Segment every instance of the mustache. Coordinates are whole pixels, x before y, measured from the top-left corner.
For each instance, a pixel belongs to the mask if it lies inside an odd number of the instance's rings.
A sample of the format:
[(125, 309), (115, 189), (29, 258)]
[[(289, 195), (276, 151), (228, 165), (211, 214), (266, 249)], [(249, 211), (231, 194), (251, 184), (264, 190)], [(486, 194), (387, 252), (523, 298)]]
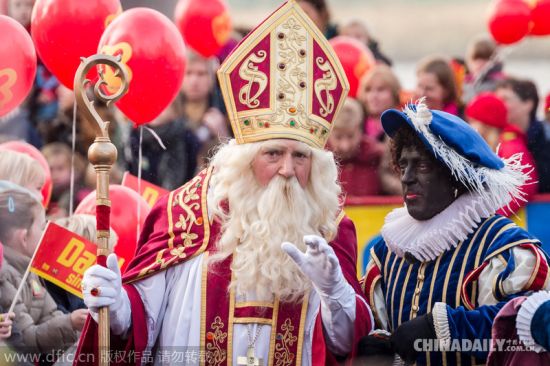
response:
[(290, 204), (294, 203), (293, 200), (297, 195), (304, 194), (305, 190), (301, 187), (296, 177), (285, 178), (280, 176), (275, 176), (272, 180), (268, 185), (266, 189), (270, 191), (275, 195), (279, 195), (286, 199)]

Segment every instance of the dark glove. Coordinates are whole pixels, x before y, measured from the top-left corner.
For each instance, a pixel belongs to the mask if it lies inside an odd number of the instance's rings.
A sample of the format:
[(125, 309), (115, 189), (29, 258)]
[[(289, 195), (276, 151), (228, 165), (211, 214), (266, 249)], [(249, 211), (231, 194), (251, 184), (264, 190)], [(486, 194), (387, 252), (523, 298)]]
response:
[(357, 351), (357, 357), (364, 357), (378, 355), (389, 355), (393, 356), (395, 352), (391, 339), (391, 336), (388, 332), (382, 331), (383, 332), (375, 331), (359, 340)]
[[(419, 352), (414, 347), (415, 341), (418, 339), (436, 339), (436, 336), (432, 314), (428, 313), (401, 324), (394, 332), (391, 337), (396, 353), (407, 363), (412, 363), (416, 362)], [(421, 344), (416, 346), (421, 346)]]

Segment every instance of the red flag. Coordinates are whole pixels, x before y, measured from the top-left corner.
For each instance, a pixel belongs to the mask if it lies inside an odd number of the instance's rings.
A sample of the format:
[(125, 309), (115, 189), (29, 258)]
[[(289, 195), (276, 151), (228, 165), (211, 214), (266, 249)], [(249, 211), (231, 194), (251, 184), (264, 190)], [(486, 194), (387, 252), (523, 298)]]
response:
[(145, 180), (141, 179), (141, 185), (138, 191), (138, 178), (134, 176), (128, 172), (125, 172), (123, 178), (121, 185), (129, 188), (139, 193), (141, 196), (152, 208), (159, 198), (168, 193), (168, 191)]
[(55, 284), (82, 299), (81, 284), (82, 277), (85, 271), (96, 262), (96, 255), (97, 245), (74, 233), (60, 226), (50, 222), (47, 226), (34, 256), (30, 270), (39, 276)]

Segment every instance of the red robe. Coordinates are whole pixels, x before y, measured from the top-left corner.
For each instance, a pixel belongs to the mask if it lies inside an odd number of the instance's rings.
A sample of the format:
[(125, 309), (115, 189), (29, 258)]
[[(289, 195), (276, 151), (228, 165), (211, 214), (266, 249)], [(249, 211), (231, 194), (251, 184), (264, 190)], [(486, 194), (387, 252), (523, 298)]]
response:
[[(211, 174), (211, 169), (202, 172), (186, 184), (159, 200), (147, 218), (138, 245), (136, 256), (129, 264), (123, 278), (123, 285), (130, 299), (132, 315), (132, 327), (126, 340), (111, 334), (111, 364), (140, 364), (147, 341), (146, 313), (142, 299), (133, 283), (206, 252), (215, 250), (216, 241), (219, 231), (219, 222), (209, 222), (206, 201), (208, 184)], [(357, 342), (372, 329), (372, 316), (363, 296), (356, 274), (357, 254), (357, 245), (355, 229), (351, 220), (342, 214), (340, 220), (336, 238), (330, 243), (338, 257), (344, 276), (356, 292), (356, 317), (354, 329), (353, 349), (347, 359), (353, 358)], [(222, 284), (228, 280), (220, 276), (216, 281), (216, 286), (208, 286), (207, 292), (212, 294), (208, 301), (203, 302), (206, 306), (205, 316), (227, 316), (228, 292)], [(86, 355), (97, 354), (98, 326), (89, 316), (82, 335), (75, 360), (75, 365), (97, 364), (97, 356), (94, 363), (79, 361), (86, 360)], [(336, 359), (325, 346), (321, 317), (319, 311), (313, 337), (313, 363), (316, 365), (336, 363)], [(208, 329), (210, 321), (204, 321), (206, 329), (200, 331), (203, 336), (201, 349), (208, 349), (209, 343), (214, 342), (218, 329)], [(281, 312), (285, 311), (291, 316), (300, 316), (302, 304), (286, 304), (280, 303), (279, 308)], [(201, 365), (226, 365), (206, 358), (201, 360)], [(299, 358), (294, 358), (289, 365), (294, 365)], [(296, 352), (302, 352), (297, 346), (296, 341), (294, 347)], [(208, 273), (208, 279), (216, 276)], [(275, 342), (284, 342), (277, 337)], [(304, 335), (294, 334), (299, 337)]]

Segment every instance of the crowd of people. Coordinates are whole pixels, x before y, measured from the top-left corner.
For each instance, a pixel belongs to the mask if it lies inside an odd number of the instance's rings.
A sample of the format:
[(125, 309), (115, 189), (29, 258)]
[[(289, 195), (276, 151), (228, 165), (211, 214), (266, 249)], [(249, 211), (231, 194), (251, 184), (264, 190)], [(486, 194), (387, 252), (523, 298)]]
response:
[[(255, 354), (278, 358), (269, 348), (291, 349), (302, 363), (337, 362), (347, 357), (367, 357), (398, 354), (404, 361), (422, 364), (479, 364), (487, 361), (488, 352), (420, 352), (413, 343), (418, 339), (491, 339), (492, 321), (508, 300), (532, 291), (547, 290), (548, 260), (537, 239), (504, 217), (516, 212), (538, 193), (550, 193), (550, 94), (543, 101), (533, 81), (505, 73), (497, 44), (486, 35), (474, 38), (460, 57), (428, 55), (417, 63), (415, 90), (404, 90), (391, 61), (362, 21), (356, 20), (335, 26), (324, 0), (297, 0), (300, 7), (327, 39), (341, 35), (355, 38), (367, 46), (377, 61), (360, 80), (357, 97), (343, 100), (333, 121), (325, 116), (332, 129), (326, 136), (242, 134), (258, 126), (233, 115), (216, 74), (227, 57), (240, 57), (239, 50), (207, 59), (189, 50), (182, 88), (174, 101), (145, 128), (136, 128), (114, 105), (95, 104), (99, 114), (110, 123), (110, 137), (120, 153), (111, 173), (111, 183), (119, 183), (125, 171), (173, 192), (160, 200), (147, 219), (136, 258), (121, 275), (115, 256), (108, 256), (107, 267), (93, 266), (83, 279), (83, 300), (31, 273), (12, 312), (8, 312), (48, 219), (92, 241), (96, 240), (95, 217), (70, 212), (95, 186), (95, 173), (85, 156), (97, 133), (97, 125), (74, 107), (75, 95), (40, 64), (33, 89), (24, 104), (0, 119), (0, 143), (20, 139), (40, 149), (50, 167), (53, 190), (47, 209), (40, 202), (45, 173), (36, 161), (22, 153), (0, 150), (0, 344), (6, 340), (15, 351), (44, 354), (56, 349), (75, 349), (80, 338), (79, 352), (93, 352), (98, 307), (109, 306), (114, 347), (142, 352), (159, 347), (223, 347), (218, 359), (207, 359), (207, 364), (227, 364), (227, 357), (248, 356), (247, 366), (257, 364)], [(361, 287), (356, 275), (356, 241), (354, 225), (341, 211), (340, 203), (349, 197), (402, 196), (407, 206), (388, 214), (380, 239), (374, 244)], [(33, 0), (8, 0), (8, 14), (29, 29)], [(538, 306), (550, 306), (546, 296), (529, 297), (517, 318), (533, 318)], [(290, 322), (303, 334), (296, 346), (284, 343)], [(532, 331), (537, 344), (548, 347), (548, 331)], [(529, 326), (517, 332), (523, 341), (531, 337)], [(375, 327), (391, 332), (384, 335), (368, 335)], [(258, 307), (282, 314), (279, 320)], [(235, 32), (233, 42), (246, 35)], [(234, 349), (225, 341), (230, 334)], [(543, 103), (545, 115), (537, 114)]]
[[(346, 196), (385, 195), (401, 195), (398, 178), (389, 158), (389, 146), (380, 122), (380, 115), (385, 109), (402, 107), (409, 101), (424, 97), (429, 108), (445, 111), (464, 118), (473, 125), (499, 154), (505, 158), (519, 152), (523, 153), (524, 162), (529, 164), (531, 180), (526, 184), (527, 202), (535, 193), (550, 193), (550, 123), (547, 116), (537, 116), (541, 103), (548, 110), (550, 98), (543, 101), (533, 81), (504, 73), (496, 43), (487, 36), (479, 36), (470, 42), (464, 55), (453, 57), (430, 55), (417, 62), (416, 85), (413, 90), (403, 90), (389, 55), (384, 54), (362, 21), (352, 20), (337, 27), (330, 20), (328, 9), (324, 1), (301, 1), (303, 8), (327, 38), (342, 35), (355, 38), (368, 46), (377, 61), (362, 78), (356, 99), (348, 102), (345, 109), (353, 112), (343, 113), (337, 121), (338, 133), (334, 133), (327, 147), (334, 152), (341, 166), (341, 181)], [(114, 106), (98, 108), (101, 115), (112, 122), (111, 135), (120, 153), (113, 175), (113, 183), (119, 181), (126, 170), (136, 175), (140, 165), (143, 179), (167, 189), (179, 187), (204, 167), (217, 144), (233, 136), (221, 97), (215, 73), (228, 51), (220, 52), (219, 57), (204, 58), (190, 50), (183, 84), (176, 100), (148, 125), (164, 143), (165, 150), (149, 130), (140, 133)], [(54, 183), (54, 195), (49, 214), (67, 215), (70, 160), (71, 151), (60, 146), (71, 147), (74, 96), (72, 91), (61, 85), (40, 65), (35, 86), (26, 104), (0, 119), (1, 140), (22, 139), (47, 152), (48, 159), (60, 176)], [(72, 197), (76, 204), (93, 186), (83, 162), (96, 133), (93, 123), (79, 113), (76, 117), (76, 170), (77, 194)], [(29, 28), (31, 13), (24, 11), (25, 6), (13, 6), (11, 15)], [(141, 166), (138, 161), (140, 146), (142, 150)], [(245, 35), (234, 32), (235, 39)], [(179, 169), (168, 169), (178, 163)]]

